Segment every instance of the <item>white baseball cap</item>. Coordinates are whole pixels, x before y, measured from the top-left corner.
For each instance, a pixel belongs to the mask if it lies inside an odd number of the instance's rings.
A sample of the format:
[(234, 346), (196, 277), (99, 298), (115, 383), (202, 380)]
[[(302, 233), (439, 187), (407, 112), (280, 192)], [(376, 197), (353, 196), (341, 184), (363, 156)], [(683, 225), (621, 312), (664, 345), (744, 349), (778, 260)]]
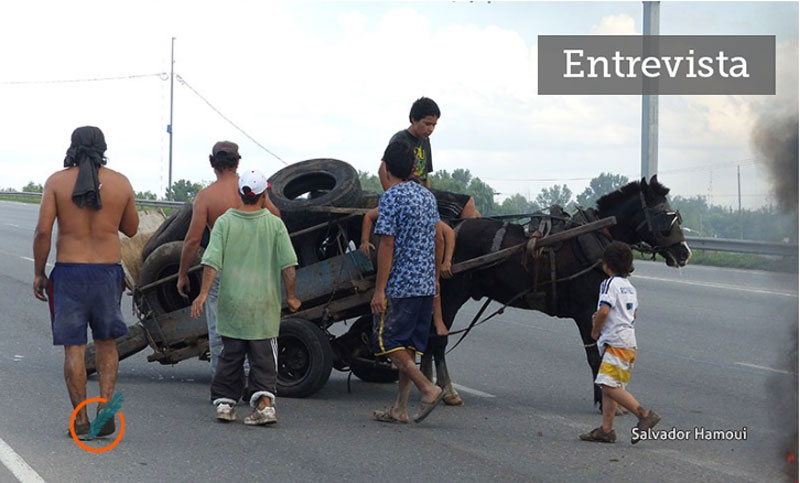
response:
[(264, 174), (256, 170), (248, 170), (239, 175), (239, 192), (244, 195), (259, 196), (270, 186)]

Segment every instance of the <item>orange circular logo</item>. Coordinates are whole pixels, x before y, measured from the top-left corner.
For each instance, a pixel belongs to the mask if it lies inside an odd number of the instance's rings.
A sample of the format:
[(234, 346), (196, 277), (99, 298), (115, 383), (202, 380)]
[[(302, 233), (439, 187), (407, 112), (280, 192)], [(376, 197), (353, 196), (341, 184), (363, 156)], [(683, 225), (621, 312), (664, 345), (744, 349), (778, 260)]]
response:
[(125, 428), (125, 424), (124, 417), (122, 412), (117, 412), (120, 424), (118, 435), (114, 441), (105, 447), (94, 448), (83, 443), (77, 436), (75, 429), (75, 420), (78, 413), (83, 407), (93, 402), (102, 403), (107, 403), (107, 398), (95, 397), (86, 400), (80, 403), (74, 410), (71, 415), (69, 428), (71, 437), (82, 450), (93, 453), (101, 453), (106, 452), (116, 447), (121, 440), (123, 436)]

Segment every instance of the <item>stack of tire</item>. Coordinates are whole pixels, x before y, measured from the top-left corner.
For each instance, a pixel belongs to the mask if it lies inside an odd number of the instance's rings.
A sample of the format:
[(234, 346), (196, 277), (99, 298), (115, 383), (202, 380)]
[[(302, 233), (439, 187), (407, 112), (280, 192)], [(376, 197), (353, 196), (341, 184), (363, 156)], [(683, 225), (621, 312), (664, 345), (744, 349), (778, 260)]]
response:
[[(313, 159), (293, 164), (275, 173), (270, 179), (269, 197), (281, 212), (282, 218), (290, 234), (327, 221), (329, 215), (307, 210), (314, 206), (359, 207), (363, 198), (357, 171), (347, 163), (333, 159)], [(289, 317), (282, 320), (279, 341), (278, 376), (279, 395), (286, 397), (305, 397), (318, 391), (327, 381), (331, 371), (333, 354), (327, 334), (320, 328), (307, 320)], [(183, 242), (192, 218), (192, 205), (187, 203), (167, 218), (152, 236), (142, 251), (143, 262), (137, 287), (141, 288), (177, 273), (179, 268)], [(162, 283), (143, 291), (138, 291), (134, 301), (140, 313), (146, 316), (150, 314), (157, 316), (185, 308), (198, 295), (202, 278), (202, 271), (193, 271), (189, 273), (190, 289), (188, 298), (181, 297), (174, 282)], [(301, 236), (294, 243), (302, 266), (316, 262), (317, 258), (301, 255), (316, 252), (316, 247), (306, 247), (320, 241), (313, 236)], [(146, 346), (142, 326), (131, 326), (131, 337), (117, 344), (128, 343), (133, 354)], [(209, 234), (207, 229), (200, 246), (207, 246)], [(200, 264), (199, 253), (192, 265)]]
[[(308, 212), (310, 206), (356, 207), (360, 205), (362, 193), (357, 171), (348, 163), (333, 159), (313, 159), (293, 164), (275, 173), (270, 179), (269, 198), (281, 210), (282, 218), (290, 233), (324, 222), (327, 214)], [(142, 268), (137, 287), (143, 287), (178, 272), (183, 242), (192, 217), (192, 204), (187, 203), (164, 221), (142, 250)], [(189, 273), (191, 287), (188, 299), (180, 296), (174, 283), (164, 283), (143, 293), (135, 302), (141, 313), (158, 315), (186, 308), (199, 293), (202, 277), (200, 270)], [(200, 246), (205, 247), (208, 242), (209, 234), (207, 228)], [(191, 264), (199, 264), (201, 252)]]

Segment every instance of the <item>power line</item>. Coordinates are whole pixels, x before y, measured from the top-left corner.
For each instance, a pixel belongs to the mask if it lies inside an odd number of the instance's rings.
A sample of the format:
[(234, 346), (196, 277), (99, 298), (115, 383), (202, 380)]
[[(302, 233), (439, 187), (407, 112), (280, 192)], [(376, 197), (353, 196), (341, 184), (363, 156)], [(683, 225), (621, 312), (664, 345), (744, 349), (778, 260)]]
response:
[(162, 72), (161, 73), (147, 74), (139, 74), (122, 76), (87, 78), (72, 79), (52, 80), (37, 80), (15, 81), (6, 81), (0, 82), (0, 85), (25, 85), (48, 84), (80, 83), (85, 82), (113, 81), (116, 80), (129, 80), (150, 77), (158, 77), (165, 81), (170, 76), (166, 73)]
[(272, 152), (247, 133), (232, 121), (213, 105), (203, 96), (183, 79), (179, 74), (175, 74), (175, 78), (183, 85), (184, 85), (202, 100), (215, 112), (240, 132), (265, 151), (280, 161), (285, 165), (289, 165), (281, 158)]
[[(741, 161), (717, 163), (715, 164), (683, 168), (677, 168), (669, 170), (661, 170), (658, 174), (669, 174), (687, 172), (693, 172), (724, 168), (735, 168), (738, 166), (751, 166), (757, 164), (751, 159), (747, 159)], [(596, 177), (549, 178), (480, 178), (485, 181), (500, 181), (509, 182), (518, 181), (541, 182), (585, 181), (590, 181)], [(637, 179), (639, 175), (626, 175), (621, 175), (633, 180)]]
[(523, 181), (546, 182), (571, 181), (589, 181), (595, 178), (593, 177), (567, 178), (485, 178), (481, 177), (479, 178), (485, 181)]

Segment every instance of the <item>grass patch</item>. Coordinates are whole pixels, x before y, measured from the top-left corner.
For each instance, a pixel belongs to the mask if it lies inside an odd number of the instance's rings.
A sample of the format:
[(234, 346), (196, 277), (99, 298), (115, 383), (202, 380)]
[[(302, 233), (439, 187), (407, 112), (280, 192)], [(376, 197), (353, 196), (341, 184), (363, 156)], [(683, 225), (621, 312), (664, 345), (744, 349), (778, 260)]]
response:
[[(789, 273), (796, 273), (798, 269), (798, 258), (790, 257), (770, 256), (754, 254), (723, 252), (708, 250), (693, 249), (689, 265), (699, 265), (745, 269), (751, 269)], [(635, 259), (646, 260), (651, 260), (653, 256), (634, 252)], [(665, 262), (664, 258), (656, 254), (656, 261)]]
[(4, 195), (0, 194), (0, 200), (11, 201), (21, 202), (33, 204), (40, 204), (40, 198), (29, 197), (25, 197), (9, 195)]

